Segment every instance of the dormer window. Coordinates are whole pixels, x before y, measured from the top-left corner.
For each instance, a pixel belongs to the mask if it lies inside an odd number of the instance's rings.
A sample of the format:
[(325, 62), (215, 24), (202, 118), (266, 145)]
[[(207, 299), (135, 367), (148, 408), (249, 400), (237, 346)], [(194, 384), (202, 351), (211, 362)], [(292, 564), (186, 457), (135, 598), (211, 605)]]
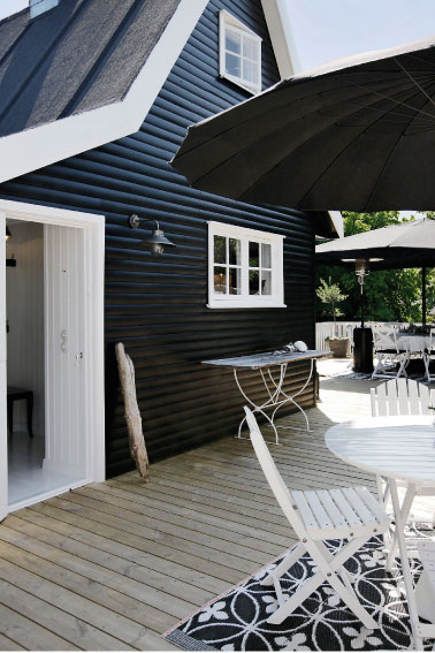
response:
[(262, 88), (261, 71), (261, 38), (245, 25), (223, 9), (220, 13), (220, 76), (233, 82), (253, 94), (257, 94)]

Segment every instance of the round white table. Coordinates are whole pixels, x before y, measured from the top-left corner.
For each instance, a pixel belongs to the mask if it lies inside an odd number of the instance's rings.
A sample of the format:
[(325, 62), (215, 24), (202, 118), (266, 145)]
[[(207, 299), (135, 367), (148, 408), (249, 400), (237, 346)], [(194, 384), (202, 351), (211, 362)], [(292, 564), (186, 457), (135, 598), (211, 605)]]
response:
[(386, 478), (390, 489), (396, 526), (396, 530), (411, 623), (416, 649), (422, 649), (422, 636), (428, 636), (424, 626), (420, 624), (413, 586), (404, 533), (405, 526), (398, 497), (397, 480), (403, 480), (410, 484), (435, 486), (435, 429), (431, 415), (412, 416), (399, 416), (366, 418), (335, 425), (325, 433), (325, 443), (332, 453), (344, 461), (361, 469)]

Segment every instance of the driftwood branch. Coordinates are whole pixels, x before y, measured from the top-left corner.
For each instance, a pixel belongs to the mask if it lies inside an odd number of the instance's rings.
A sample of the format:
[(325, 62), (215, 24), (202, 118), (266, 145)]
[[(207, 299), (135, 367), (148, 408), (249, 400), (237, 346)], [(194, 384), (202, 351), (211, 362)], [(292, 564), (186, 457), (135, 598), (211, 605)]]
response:
[(125, 417), (128, 431), (130, 451), (139, 473), (144, 480), (148, 480), (149, 474), (149, 461), (145, 443), (142, 425), (142, 420), (138, 405), (136, 391), (134, 366), (132, 360), (126, 352), (122, 342), (116, 344), (115, 348), (122, 393), (124, 402)]

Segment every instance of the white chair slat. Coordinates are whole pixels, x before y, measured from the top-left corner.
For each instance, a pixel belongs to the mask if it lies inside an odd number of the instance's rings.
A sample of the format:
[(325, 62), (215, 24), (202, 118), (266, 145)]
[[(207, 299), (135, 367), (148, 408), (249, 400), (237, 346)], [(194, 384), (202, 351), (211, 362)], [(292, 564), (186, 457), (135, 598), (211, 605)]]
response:
[(419, 414), (423, 413), (423, 403), (424, 391), (428, 389), (422, 385), (419, 387), (416, 383), (408, 382), (408, 386), (407, 388), (409, 400), (409, 414)]
[(385, 393), (387, 398), (386, 401), (387, 407), (387, 411), (384, 413), (380, 413), (381, 416), (392, 415), (399, 415), (398, 405), (397, 390), (397, 386), (396, 379), (393, 379), (380, 386), (381, 394)]
[(369, 507), (364, 502), (356, 491), (356, 488), (344, 488), (343, 492), (353, 509), (357, 514), (360, 519), (363, 523), (367, 523), (377, 521), (377, 517)]
[(295, 491), (290, 492), (292, 498), (300, 513), (303, 521), (306, 528), (315, 529), (319, 529), (319, 524), (308, 503), (305, 497), (305, 493), (302, 491)]
[(376, 516), (379, 522), (385, 521), (385, 514), (384, 510), (382, 506), (373, 496), (366, 487), (362, 486), (357, 486), (355, 490), (362, 500)]
[(346, 526), (346, 521), (342, 513), (332, 499), (329, 491), (325, 490), (317, 490), (316, 493), (335, 526), (337, 527)]
[[(408, 391), (407, 384), (407, 380), (403, 378), (399, 378), (395, 383), (397, 383), (397, 397), (399, 412), (400, 415), (405, 415), (409, 414)], [(393, 396), (394, 390), (393, 391), (394, 386), (390, 386), (389, 391)]]
[(361, 524), (361, 520), (355, 512), (352, 507), (349, 503), (346, 497), (341, 488), (340, 488), (330, 490), (331, 497), (335, 502), (345, 517), (348, 524), (352, 526)]
[(304, 494), (306, 500), (315, 516), (318, 523), (321, 528), (328, 528), (336, 526), (325, 510), (317, 495), (316, 491), (305, 491)]
[(422, 400), (423, 408), (422, 412), (426, 415), (433, 414), (433, 411), (428, 406), (434, 406), (435, 395), (433, 389), (429, 389), (426, 385), (420, 385), (420, 393), (424, 389), (424, 397)]
[(377, 397), (377, 407), (379, 416), (383, 416), (388, 414), (386, 388), (386, 384), (382, 384), (382, 385), (378, 387), (376, 395)]

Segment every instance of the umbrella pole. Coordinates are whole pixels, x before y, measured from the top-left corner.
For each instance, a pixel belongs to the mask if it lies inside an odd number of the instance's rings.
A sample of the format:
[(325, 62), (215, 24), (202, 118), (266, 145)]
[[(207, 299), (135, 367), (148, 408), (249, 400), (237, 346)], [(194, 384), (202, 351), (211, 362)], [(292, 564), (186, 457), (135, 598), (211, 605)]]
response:
[(423, 267), (421, 271), (421, 290), (422, 312), (422, 326), (426, 326), (427, 303), (426, 290), (427, 267)]

